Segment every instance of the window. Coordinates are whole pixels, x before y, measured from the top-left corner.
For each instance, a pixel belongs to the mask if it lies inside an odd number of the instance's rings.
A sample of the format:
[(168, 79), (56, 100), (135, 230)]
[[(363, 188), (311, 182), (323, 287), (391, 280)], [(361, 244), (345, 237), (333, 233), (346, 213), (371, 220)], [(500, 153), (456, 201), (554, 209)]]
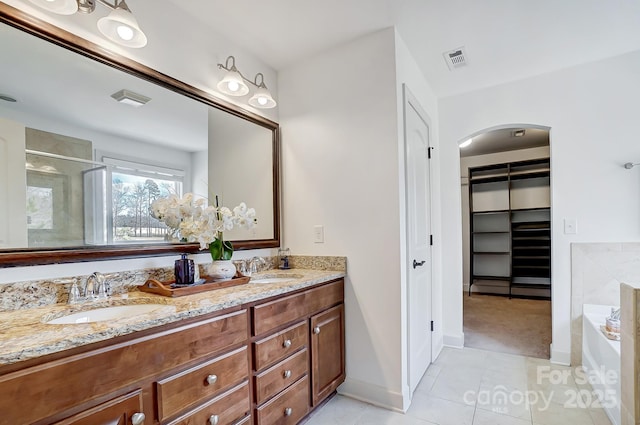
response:
[[(173, 169), (156, 165), (104, 156), (101, 161), (107, 165), (105, 172), (105, 204), (111, 208), (104, 208), (107, 214), (106, 219), (106, 233), (107, 243), (133, 243), (156, 242), (164, 239), (166, 232), (166, 226), (151, 216), (150, 205), (157, 199), (174, 193), (182, 197), (185, 174), (184, 170)], [(102, 179), (96, 178), (96, 183)]]

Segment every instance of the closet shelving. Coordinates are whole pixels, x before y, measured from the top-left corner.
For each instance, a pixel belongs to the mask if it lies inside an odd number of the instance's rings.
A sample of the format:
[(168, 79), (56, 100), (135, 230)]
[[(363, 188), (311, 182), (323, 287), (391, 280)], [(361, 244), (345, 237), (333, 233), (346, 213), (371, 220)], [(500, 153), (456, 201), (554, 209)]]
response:
[(471, 275), (469, 293), (473, 284), (508, 287), (509, 297), (513, 296), (513, 288), (550, 289), (550, 268), (551, 240), (550, 223), (549, 158), (476, 167), (469, 169), (470, 198), (471, 262)]

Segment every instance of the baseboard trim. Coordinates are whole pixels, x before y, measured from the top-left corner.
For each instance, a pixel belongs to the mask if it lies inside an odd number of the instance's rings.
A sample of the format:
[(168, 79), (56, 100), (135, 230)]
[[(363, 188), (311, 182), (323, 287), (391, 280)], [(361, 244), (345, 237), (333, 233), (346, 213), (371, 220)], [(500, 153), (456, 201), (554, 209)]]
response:
[(556, 364), (567, 366), (571, 366), (571, 353), (555, 350), (554, 351), (553, 344), (550, 344), (550, 354), (551, 352), (550, 361), (551, 363)]
[(447, 347), (458, 348), (463, 348), (464, 346), (464, 333), (460, 333), (456, 335), (452, 335), (444, 334), (443, 339), (443, 345)]
[(342, 395), (387, 409), (401, 413), (405, 413), (409, 406), (410, 400), (405, 400), (403, 394), (388, 389), (384, 387), (350, 378), (347, 377), (344, 383), (338, 387), (337, 392)]

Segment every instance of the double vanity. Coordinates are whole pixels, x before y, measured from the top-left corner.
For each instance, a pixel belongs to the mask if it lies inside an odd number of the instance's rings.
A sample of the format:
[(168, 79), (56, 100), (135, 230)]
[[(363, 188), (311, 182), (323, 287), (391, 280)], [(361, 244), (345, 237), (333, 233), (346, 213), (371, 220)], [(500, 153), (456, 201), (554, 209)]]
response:
[(0, 313), (0, 424), (206, 424), (210, 425), (241, 424), (297, 424), (344, 382), (344, 271), (296, 269), (286, 272), (256, 276), (253, 283), (174, 298), (134, 291), (114, 296), (108, 300), (78, 305), (57, 304), (43, 307)]

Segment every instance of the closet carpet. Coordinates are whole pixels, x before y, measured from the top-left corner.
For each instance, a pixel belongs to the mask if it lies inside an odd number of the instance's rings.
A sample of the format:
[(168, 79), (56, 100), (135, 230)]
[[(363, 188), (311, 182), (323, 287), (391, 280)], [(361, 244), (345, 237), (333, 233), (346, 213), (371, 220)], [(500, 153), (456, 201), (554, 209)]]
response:
[(465, 293), (463, 302), (464, 312), (464, 333), (465, 347), (512, 354), (548, 359), (550, 355), (551, 331), (551, 302), (547, 300), (520, 299), (497, 296), (473, 294), (469, 296)]

